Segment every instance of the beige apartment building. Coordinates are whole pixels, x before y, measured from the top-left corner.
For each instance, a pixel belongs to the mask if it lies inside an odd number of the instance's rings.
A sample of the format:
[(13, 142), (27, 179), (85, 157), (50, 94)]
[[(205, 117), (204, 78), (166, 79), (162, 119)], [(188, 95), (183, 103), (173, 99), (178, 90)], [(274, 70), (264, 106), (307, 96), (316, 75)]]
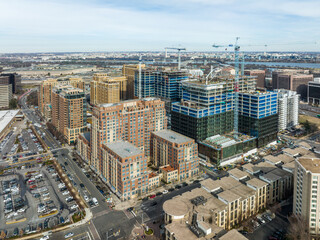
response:
[(0, 84), (0, 109), (4, 109), (9, 108), (9, 104), (11, 99), (12, 99), (12, 84)]
[(158, 167), (169, 165), (174, 168), (178, 170), (178, 180), (180, 181), (194, 176), (198, 174), (199, 168), (198, 146), (194, 139), (192, 139), (181, 134), (168, 129), (164, 129), (159, 131), (151, 133), (151, 140), (150, 155), (155, 166)]
[(146, 99), (134, 100), (129, 100), (118, 103), (113, 103), (96, 105), (93, 109), (91, 133), (91, 166), (100, 174), (102, 174), (102, 167), (101, 148), (103, 144), (109, 143), (121, 140), (128, 141), (143, 151), (148, 159), (150, 155), (150, 146), (151, 132), (161, 130), (167, 128), (167, 118), (166, 118), (164, 102), (157, 98), (144, 98)]
[(116, 195), (122, 200), (129, 200), (137, 197), (148, 192), (149, 179), (149, 175), (147, 171), (147, 159), (144, 155), (143, 151), (129, 142), (120, 140), (115, 142), (103, 144), (102, 149), (102, 155), (103, 163), (102, 175), (107, 184)]
[(68, 78), (66, 79), (48, 79), (41, 82), (39, 87), (38, 100), (38, 108), (40, 112), (45, 118), (47, 120), (51, 119), (51, 113), (52, 91), (55, 86), (64, 85), (68, 85), (84, 90), (85, 86), (85, 84), (82, 78)]
[[(127, 77), (127, 95), (128, 99), (133, 99), (134, 97), (134, 84), (135, 74), (137, 74), (139, 69), (139, 65), (138, 64), (136, 65), (123, 65), (122, 71), (122, 75), (126, 77)], [(145, 64), (141, 64), (141, 68), (143, 69), (145, 68)]]
[(106, 74), (100, 73), (96, 73), (98, 74), (94, 74), (93, 79), (90, 84), (90, 89), (91, 93), (90, 96), (90, 100), (91, 104), (95, 104), (114, 103), (120, 102), (120, 100), (126, 100), (128, 99), (127, 92), (127, 88), (128, 82), (127, 77), (124, 76), (120, 77), (111, 77)]
[[(163, 207), (164, 212), (165, 234), (165, 240), (195, 240), (199, 239), (204, 240), (215, 239), (230, 239), (235, 240), (246, 239), (239, 233), (232, 230), (222, 236), (224, 230), (230, 230), (230, 219), (236, 219), (232, 222), (237, 222), (240, 216), (244, 217), (244, 213), (245, 215), (251, 207), (250, 199), (254, 198), (251, 193), (255, 192), (251, 189), (246, 189), (246, 186), (234, 180), (228, 179), (229, 183), (237, 183), (237, 186), (240, 186), (239, 194), (234, 193), (230, 190), (224, 191), (218, 194), (213, 194), (204, 188), (197, 188), (184, 193), (164, 202)], [(249, 205), (243, 208), (245, 198)], [(206, 184), (210, 184), (208, 180)], [(221, 236), (218, 238), (218, 234)]]
[(311, 235), (318, 239), (320, 236), (320, 210), (319, 205), (320, 201), (320, 197), (319, 193), (320, 189), (320, 158), (310, 158), (302, 157), (295, 160), (296, 165), (296, 169), (294, 177), (294, 186), (293, 209), (293, 213), (298, 216), (302, 218), (302, 220), (308, 224)]
[(59, 132), (63, 135), (68, 144), (75, 143), (78, 136), (81, 133), (86, 129), (86, 102), (84, 90), (67, 85), (65, 86), (60, 86), (53, 88), (52, 93), (52, 123), (57, 130)]

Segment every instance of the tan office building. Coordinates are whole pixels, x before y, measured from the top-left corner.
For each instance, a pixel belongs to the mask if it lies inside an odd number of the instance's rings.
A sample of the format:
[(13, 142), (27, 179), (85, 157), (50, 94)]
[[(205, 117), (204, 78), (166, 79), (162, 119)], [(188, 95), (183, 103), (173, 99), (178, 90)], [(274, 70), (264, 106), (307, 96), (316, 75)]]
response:
[(51, 111), (48, 110), (52, 108), (51, 107), (46, 105), (51, 105), (52, 99), (52, 91), (55, 86), (64, 85), (68, 85), (84, 90), (85, 85), (83, 79), (79, 78), (70, 78), (66, 79), (49, 79), (42, 81), (39, 87), (38, 102), (38, 108), (40, 112), (47, 120), (51, 119)]
[(320, 210), (319, 206), (320, 200), (320, 158), (308, 158), (302, 157), (295, 160), (296, 165), (296, 169), (294, 177), (294, 186), (293, 209), (293, 213), (298, 216), (302, 218), (302, 220), (308, 224), (311, 235), (318, 238), (320, 237)]
[(96, 73), (98, 74), (94, 74), (93, 79), (90, 84), (90, 89), (91, 93), (90, 96), (90, 100), (91, 104), (117, 103), (121, 100), (126, 100), (128, 99), (127, 92), (127, 86), (128, 82), (126, 77), (125, 76), (119, 77), (111, 77), (106, 74), (100, 73)]
[(86, 129), (86, 102), (84, 90), (70, 86), (57, 86), (52, 91), (52, 123), (59, 133), (63, 134), (63, 135), (68, 144), (75, 143), (78, 136), (81, 133)]

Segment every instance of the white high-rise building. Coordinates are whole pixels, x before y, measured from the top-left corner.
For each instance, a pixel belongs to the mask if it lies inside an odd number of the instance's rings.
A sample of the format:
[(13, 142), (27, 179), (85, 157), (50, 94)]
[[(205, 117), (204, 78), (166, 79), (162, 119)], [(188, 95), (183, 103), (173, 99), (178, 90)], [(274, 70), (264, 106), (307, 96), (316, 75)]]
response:
[(302, 157), (296, 160), (295, 168), (294, 185), (293, 209), (293, 213), (303, 221), (308, 227), (311, 235), (319, 237), (320, 235), (320, 211), (319, 207), (320, 197), (319, 193), (320, 189), (320, 158), (306, 158)]
[(283, 89), (277, 89), (278, 95), (278, 116), (279, 114), (278, 123), (278, 131), (281, 131), (294, 126), (298, 125), (298, 115), (299, 103), (300, 95), (298, 94), (294, 91)]

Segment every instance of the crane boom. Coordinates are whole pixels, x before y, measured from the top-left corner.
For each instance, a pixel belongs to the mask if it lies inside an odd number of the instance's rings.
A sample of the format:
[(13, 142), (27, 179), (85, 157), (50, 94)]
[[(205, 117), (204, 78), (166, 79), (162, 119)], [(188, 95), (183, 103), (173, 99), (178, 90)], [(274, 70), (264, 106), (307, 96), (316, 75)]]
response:
[(179, 51), (178, 52), (178, 70), (182, 69), (181, 68), (181, 60), (180, 51), (184, 50), (185, 52), (186, 50), (186, 48), (171, 47), (166, 47), (165, 50), (166, 52), (165, 53), (167, 56), (167, 49), (171, 49)]

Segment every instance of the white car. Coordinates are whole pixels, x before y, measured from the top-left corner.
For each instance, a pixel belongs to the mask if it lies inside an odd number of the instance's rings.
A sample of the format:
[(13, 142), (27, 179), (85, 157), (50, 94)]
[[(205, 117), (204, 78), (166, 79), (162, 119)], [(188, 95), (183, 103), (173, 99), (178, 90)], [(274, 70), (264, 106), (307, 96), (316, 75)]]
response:
[(68, 195), (69, 193), (69, 191), (66, 191), (62, 192), (62, 195)]
[(168, 190), (165, 190), (161, 193), (166, 194), (168, 193)]
[(84, 195), (84, 199), (87, 203), (89, 200), (88, 196)]
[(78, 207), (78, 205), (76, 204), (73, 205), (69, 208), (71, 209), (74, 210), (72, 209), (77, 209)]
[(47, 236), (44, 236), (38, 240), (48, 240), (49, 238), (48, 234)]
[(64, 236), (65, 238), (69, 238), (73, 236), (75, 234), (71, 232), (69, 233)]
[(51, 193), (47, 192), (43, 194), (42, 193), (42, 197), (45, 197), (51, 195), (49, 194)]

